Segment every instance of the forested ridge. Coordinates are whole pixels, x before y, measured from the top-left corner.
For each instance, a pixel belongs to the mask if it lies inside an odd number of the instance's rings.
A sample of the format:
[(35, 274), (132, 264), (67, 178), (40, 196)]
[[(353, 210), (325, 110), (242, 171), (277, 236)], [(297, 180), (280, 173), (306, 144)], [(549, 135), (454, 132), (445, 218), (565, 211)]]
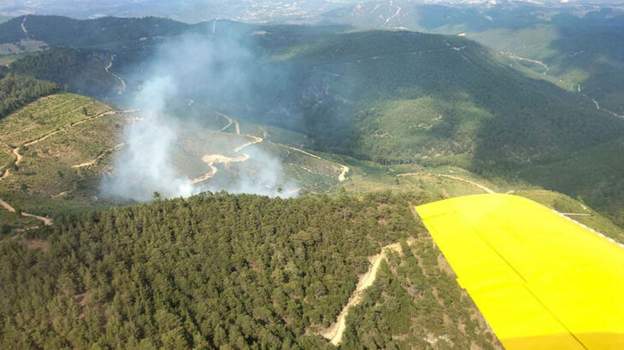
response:
[(316, 333), (333, 322), (354, 289), (358, 276), (369, 268), (367, 257), (378, 253), (383, 245), (426, 234), (409, 209), (409, 201), (419, 201), (412, 195), (393, 195), (382, 193), (358, 197), (346, 195), (319, 195), (287, 200), (246, 195), (206, 194), (183, 200), (156, 201), (152, 204), (80, 214), (56, 219), (57, 226), (46, 231), (32, 232), (22, 239), (6, 239), (0, 242), (0, 348), (184, 349), (189, 348), (323, 348), (329, 344)]
[(25, 21), (30, 39), (40, 40), (54, 47), (98, 47), (118, 45), (125, 43), (137, 41), (144, 37), (162, 36), (178, 34), (189, 28), (189, 25), (168, 19), (151, 17), (139, 18), (123, 18), (105, 17), (88, 20), (80, 20), (59, 16), (47, 16), (29, 15), (25, 18), (21, 16), (0, 24), (0, 43), (13, 43), (26, 38), (21, 26)]
[(91, 96), (105, 96), (112, 93), (119, 83), (105, 68), (111, 63), (112, 54), (104, 51), (82, 50), (63, 48), (53, 48), (34, 55), (29, 55), (12, 63), (9, 68), (14, 73), (54, 82), (65, 90)]
[(493, 333), (488, 328), (467, 293), (458, 287), (454, 277), (445, 271), (449, 271), (450, 267), (440, 259), (440, 252), (428, 235), (422, 235), (411, 245), (403, 244), (401, 257), (396, 253), (382, 267), (376, 282), (366, 294), (362, 304), (353, 309), (349, 317), (350, 324), (345, 333), (344, 348), (367, 349), (426, 349), (430, 348), (481, 349), (501, 348)]
[(0, 71), (0, 118), (4, 117), (25, 105), (36, 100), (37, 98), (51, 94), (58, 90), (57, 85), (51, 82), (39, 80), (26, 76), (18, 75), (10, 73), (5, 76)]

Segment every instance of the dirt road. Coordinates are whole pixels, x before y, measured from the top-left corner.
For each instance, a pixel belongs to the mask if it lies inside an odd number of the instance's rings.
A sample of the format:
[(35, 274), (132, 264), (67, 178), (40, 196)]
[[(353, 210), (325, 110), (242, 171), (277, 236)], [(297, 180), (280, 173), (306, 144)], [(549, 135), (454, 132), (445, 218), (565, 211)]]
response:
[(30, 39), (29, 33), (26, 27), (26, 23), (28, 18), (28, 16), (24, 16), (24, 17), (21, 23), (21, 27), (23, 34), (24, 32), (25, 38), (26, 40)]
[[(401, 252), (401, 247), (400, 243), (395, 243), (390, 245), (383, 247), (380, 253), (374, 256), (369, 257), (370, 266), (368, 271), (364, 274), (360, 276), (356, 288), (338, 316), (336, 322), (327, 329), (323, 331), (320, 335), (329, 340), (333, 345), (337, 346), (342, 342), (342, 338), (346, 329), (346, 319), (351, 307), (356, 306), (362, 302), (365, 290), (372, 286), (376, 280), (379, 269), (383, 260), (387, 259), (388, 252)], [(409, 239), (407, 243), (411, 246), (413, 243), (413, 239)]]
[[(398, 16), (399, 16), (402, 10), (402, 8), (398, 6), (396, 6), (396, 9), (394, 14), (389, 17), (385, 19), (384, 25), (388, 25), (390, 21), (391, 21)], [(390, 6), (394, 6), (394, 1), (390, 1)]]
[(547, 75), (550, 70), (550, 67), (542, 61), (518, 56), (510, 52), (506, 52), (502, 51), (500, 53), (507, 56), (512, 59), (527, 62), (541, 66), (544, 68), (544, 72), (542, 72), (543, 75)]
[(342, 170), (338, 177), (339, 182), (343, 182), (347, 180), (347, 176), (350, 171), (350, 169), (349, 167), (344, 165), (340, 165), (342, 169)]
[(93, 160), (75, 165), (71, 167), (75, 169), (93, 166), (103, 158), (119, 149), (125, 145), (124, 142), (113, 147), (103, 151), (95, 158)]
[[(12, 154), (13, 154), (15, 158), (15, 162), (14, 164), (15, 166), (19, 165), (22, 161), (23, 160), (23, 156), (19, 153), (20, 147), (18, 147), (12, 149)], [(0, 181), (10, 176), (11, 174), (11, 170), (10, 168), (6, 168), (0, 177)]]
[(489, 188), (483, 185), (478, 183), (471, 180), (470, 180), (456, 176), (443, 174), (436, 174), (436, 176), (447, 178), (462, 182), (467, 183), (479, 188), (485, 192), (491, 194), (496, 192)]
[[(25, 212), (21, 212), (22, 217), (28, 217), (36, 219), (42, 222), (45, 226), (49, 226), (53, 225), (53, 221), (51, 218), (39, 216)], [(17, 211), (15, 208), (5, 201), (1, 199), (0, 200), (0, 207), (12, 213), (16, 213)]]
[[(323, 158), (317, 155), (310, 153), (306, 151), (292, 146), (286, 145), (280, 145), (283, 147), (303, 154), (319, 160), (330, 161), (328, 160)], [(347, 175), (350, 171), (350, 168), (347, 166), (342, 164), (338, 164), (340, 168), (340, 173), (338, 177), (338, 181), (342, 183), (348, 179)]]
[[(491, 193), (496, 193), (495, 191), (491, 189), (484, 185), (478, 183), (474, 181), (457, 176), (444, 174), (428, 173), (428, 174), (439, 177), (446, 178), (466, 183), (476, 187), (482, 190), (486, 193), (493, 194)], [(401, 174), (397, 175), (397, 177), (401, 177), (414, 176), (422, 175), (422, 173), (403, 173), (405, 174)]]
[[(12, 149), (12, 153), (15, 157), (15, 165), (19, 165), (23, 161), (23, 156), (20, 152), (22, 147), (28, 147), (34, 145), (43, 141), (57, 134), (65, 131), (69, 129), (87, 122), (104, 116), (117, 114), (118, 113), (130, 113), (133, 111), (107, 111), (98, 114), (92, 117), (88, 118), (75, 122), (69, 124), (40, 136), (34, 139), (27, 141), (21, 145)], [(0, 177), (0, 181), (4, 179), (11, 175), (10, 169), (6, 169)]]
[(233, 123), (233, 119), (228, 116), (224, 114), (220, 113), (217, 112), (216, 114), (221, 117), (227, 120), (228, 124), (227, 124), (219, 131), (226, 131)]
[[(249, 154), (241, 152), (246, 148), (264, 141), (263, 138), (251, 135), (246, 135), (244, 136), (251, 139), (251, 141), (235, 148), (233, 152), (240, 153), (240, 155), (235, 157), (230, 157), (219, 154), (207, 154), (202, 157), (202, 161), (210, 167), (210, 171), (196, 178), (191, 180), (192, 184), (195, 185), (208, 181), (216, 175), (218, 171), (217, 164), (222, 164), (227, 165), (233, 163), (245, 162), (251, 158)], [(237, 126), (238, 122), (234, 121)], [(238, 126), (236, 130), (239, 130)]]
[(105, 67), (105, 71), (110, 74), (119, 81), (120, 85), (119, 92), (118, 90), (118, 95), (120, 95), (124, 93), (126, 89), (126, 83), (120, 76), (115, 73), (111, 71), (112, 66), (113, 66), (116, 55), (112, 55), (109, 64)]

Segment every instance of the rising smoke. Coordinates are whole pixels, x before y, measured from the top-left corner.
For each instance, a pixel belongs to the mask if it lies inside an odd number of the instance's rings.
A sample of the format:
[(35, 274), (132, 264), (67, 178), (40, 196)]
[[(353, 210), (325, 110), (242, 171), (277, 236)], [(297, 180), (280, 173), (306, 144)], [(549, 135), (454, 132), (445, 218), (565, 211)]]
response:
[[(206, 190), (258, 194), (272, 196), (291, 196), (297, 194), (296, 185), (285, 179), (281, 162), (254, 145), (244, 151), (253, 160), (251, 170), (244, 167), (228, 181), (209, 181), (202, 185), (194, 185), (190, 177), (176, 166), (176, 149), (183, 140), (185, 128), (192, 128), (203, 123), (200, 117), (190, 117), (180, 106), (186, 106), (188, 101), (201, 101), (201, 105), (223, 110), (239, 107), (254, 98), (253, 81), (257, 81), (257, 60), (240, 35), (220, 36), (193, 33), (184, 35), (163, 43), (148, 66), (134, 80), (143, 82), (139, 90), (131, 99), (130, 104), (140, 111), (141, 119), (127, 126), (123, 135), (125, 147), (115, 156), (113, 173), (102, 180), (101, 191), (104, 197), (124, 200), (145, 201), (151, 200), (156, 192), (165, 197), (186, 197)], [(208, 113), (192, 113), (204, 117)], [(201, 157), (197, 157), (196, 162), (202, 162)]]

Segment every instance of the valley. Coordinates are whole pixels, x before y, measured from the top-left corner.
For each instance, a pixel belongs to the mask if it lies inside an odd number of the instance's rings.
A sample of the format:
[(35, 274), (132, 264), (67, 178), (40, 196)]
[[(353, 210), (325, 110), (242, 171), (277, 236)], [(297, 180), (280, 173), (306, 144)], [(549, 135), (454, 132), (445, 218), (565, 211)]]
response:
[[(624, 241), (623, 119), (619, 92), (620, 56), (601, 44), (620, 35), (597, 22), (619, 23), (616, 13), (571, 14), (564, 6), (556, 11), (525, 5), (496, 6), (433, 4), (421, 5), (397, 0), (338, 5), (325, 2), (314, 11), (279, 1), (271, 6), (251, 5), (239, 18), (293, 18), (304, 23), (323, 18), (322, 24), (260, 23), (221, 19), (191, 24), (159, 17), (74, 19), (58, 16), (25, 15), (0, 23), (0, 45), (21, 47), (23, 39), (42, 43), (38, 48), (0, 57), (0, 84), (0, 310), (0, 348), (273, 348), (278, 344), (287, 349), (501, 349), (510, 344), (540, 343), (561, 321), (540, 335), (517, 330), (489, 307), (491, 300), (510, 306), (510, 297), (480, 298), (482, 291), (497, 293), (510, 285), (533, 289), (568, 322), (578, 319), (557, 303), (548, 272), (571, 267), (579, 255), (595, 272), (578, 271), (586, 280), (619, 274), (612, 266)], [(472, 254), (497, 262), (478, 274), (466, 274), (460, 258)], [(587, 344), (594, 344), (594, 334), (580, 326), (574, 329)], [(502, 17), (512, 28), (498, 27)], [(589, 39), (596, 31), (601, 33), (593, 44)], [(606, 324), (620, 317), (615, 311)], [(571, 38), (584, 39), (572, 47)]]

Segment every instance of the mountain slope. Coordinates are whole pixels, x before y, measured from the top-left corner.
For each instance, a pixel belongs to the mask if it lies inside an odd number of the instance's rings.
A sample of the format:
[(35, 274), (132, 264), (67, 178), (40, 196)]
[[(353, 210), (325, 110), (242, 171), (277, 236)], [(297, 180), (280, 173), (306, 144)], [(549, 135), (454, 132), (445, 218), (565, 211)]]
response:
[(0, 43), (12, 43), (27, 39), (42, 41), (51, 46), (62, 47), (77, 47), (86, 48), (121, 47), (125, 45), (147, 39), (151, 40), (156, 37), (178, 34), (188, 29), (189, 25), (167, 19), (150, 17), (144, 18), (121, 18), (107, 17), (91, 20), (79, 20), (58, 16), (35, 16), (29, 15), (14, 18), (0, 25)]
[[(355, 287), (357, 275), (369, 268), (367, 257), (377, 254), (382, 246), (412, 237), (422, 243), (412, 248), (412, 254), (422, 255), (434, 262), (443, 257), (426, 239), (426, 234), (409, 209), (408, 201), (419, 199), (381, 194), (357, 198), (350, 196), (308, 196), (293, 200), (270, 199), (261, 197), (220, 194), (198, 196), (188, 200), (160, 201), (147, 205), (106, 211), (58, 220), (58, 228), (15, 240), (0, 241), (0, 292), (4, 300), (0, 308), (6, 317), (0, 320), (0, 341), (3, 347), (59, 347), (86, 348), (96, 344), (103, 347), (147, 346), (173, 348), (234, 346), (270, 347), (280, 343), (286, 348), (331, 348), (316, 332), (333, 321)], [(445, 276), (443, 280), (433, 279), (422, 286), (427, 296), (403, 296), (419, 305), (429, 305), (432, 311), (413, 319), (416, 328), (434, 331), (438, 319), (449, 318), (458, 322), (447, 330), (453, 339), (462, 338), (463, 343), (498, 347), (485, 323), (472, 321), (478, 313), (459, 286), (440, 265), (427, 263), (423, 273)], [(462, 300), (461, 307), (449, 308), (434, 297), (435, 290), (453, 290), (452, 303)], [(35, 306), (24, 311), (23, 302)], [(469, 329), (460, 329), (463, 323), (472, 325)], [(31, 331), (42, 335), (30, 338)], [(28, 315), (24, 323), (18, 315)]]
[(112, 95), (120, 91), (124, 82), (110, 72), (110, 68), (114, 62), (113, 54), (101, 51), (79, 49), (53, 48), (40, 53), (27, 56), (14, 62), (10, 66), (10, 71), (16, 74), (28, 75), (38, 79), (55, 82), (59, 86), (66, 90), (80, 94), (99, 97)]
[[(41, 27), (58, 22), (65, 29), (77, 25), (102, 31), (102, 35), (86, 32), (83, 38), (69, 40), (50, 29), (50, 41), (65, 45), (85, 45), (105, 47), (105, 52), (98, 49), (54, 49), (19, 60), (10, 66), (21, 73), (52, 80), (71, 90), (98, 96), (115, 96), (120, 88), (119, 79), (105, 69), (114, 61), (113, 70), (125, 78), (146, 66), (161, 41), (159, 34), (176, 35), (184, 31), (215, 41), (232, 38), (245, 47), (253, 58), (247, 66), (250, 94), (229, 96), (227, 89), (221, 89), (219, 97), (207, 100), (207, 105), (188, 109), (184, 100), (206, 100), (194, 85), (185, 88), (179, 102), (181, 113), (201, 114), (201, 108), (223, 110), (265, 126), (269, 124), (307, 135), (315, 150), (343, 154), (384, 164), (454, 165), (491, 177), (521, 178), (537, 185), (562, 190), (549, 186), (558, 175), (526, 177), (518, 171), (562, 161), (581, 150), (614, 141), (624, 133), (624, 123), (606, 108), (598, 108), (590, 98), (566, 91), (540, 78), (532, 78), (509, 66), (509, 57), (494, 53), (481, 45), (461, 37), (398, 31), (345, 32), (345, 28), (336, 26), (321, 27), (269, 25), (247, 25), (223, 21), (188, 26), (156, 20), (106, 19), (86, 21), (28, 16)], [(144, 40), (136, 33), (125, 35), (118, 44), (113, 39), (117, 29), (106, 26), (120, 25), (125, 28), (143, 28), (153, 40)], [(127, 80), (128, 92), (140, 87), (141, 81)], [(565, 187), (565, 193), (576, 195), (571, 184)], [(615, 180), (607, 188), (617, 188), (619, 183)], [(592, 206), (603, 207), (604, 203), (592, 202)]]
[(624, 123), (605, 112), (596, 111), (592, 103), (543, 81), (531, 79), (501, 63), (482, 46), (461, 38), (408, 32), (357, 32), (332, 35), (303, 47), (289, 62), (298, 68), (302, 128), (319, 139), (321, 145), (333, 150), (386, 163), (408, 162), (449, 163), (478, 168), (490, 167), (498, 171), (531, 163), (559, 159), (574, 150), (612, 139), (624, 132)]
[(541, 183), (544, 187), (567, 193), (582, 199), (591, 206), (609, 215), (618, 225), (624, 225), (624, 184), (620, 176), (624, 171), (624, 166), (621, 160), (621, 156), (624, 149), (624, 138), (619, 138), (609, 142), (575, 152), (565, 159), (559, 161), (525, 169), (520, 172), (518, 176), (534, 183)]
[(624, 25), (624, 9), (616, 2), (601, 4), (580, 1), (573, 3), (546, 2), (540, 3), (500, 1), (496, 4), (472, 2), (457, 4), (448, 3), (428, 4), (397, 0), (378, 0), (348, 6), (326, 13), (322, 18), (333, 23), (351, 24), (358, 28), (404, 29), (465, 36), (481, 43), (499, 52), (510, 59), (510, 64), (528, 67), (542, 76), (571, 91), (581, 90), (607, 108), (624, 115), (624, 104), (622, 100), (624, 89), (621, 83), (624, 76), (624, 54), (620, 46), (611, 43), (621, 42)]

